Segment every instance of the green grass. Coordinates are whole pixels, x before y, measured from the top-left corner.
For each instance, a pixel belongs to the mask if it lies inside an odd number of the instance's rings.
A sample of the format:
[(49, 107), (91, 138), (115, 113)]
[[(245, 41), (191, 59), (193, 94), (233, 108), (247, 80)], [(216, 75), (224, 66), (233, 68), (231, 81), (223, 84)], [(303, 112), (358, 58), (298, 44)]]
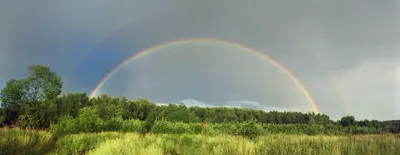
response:
[(78, 154), (82, 153), (98, 155), (123, 154), (150, 154), (154, 155), (173, 154), (195, 155), (200, 154), (236, 155), (271, 154), (275, 155), (298, 154), (314, 154), (335, 155), (339, 154), (386, 155), (392, 155), (400, 153), (400, 135), (388, 134), (372, 135), (338, 136), (316, 135), (314, 136), (289, 134), (268, 134), (251, 139), (242, 136), (222, 135), (176, 134), (172, 134), (153, 133), (144, 135), (139, 133), (131, 132), (106, 132), (78, 134), (70, 134), (62, 137), (54, 141), (50, 133), (43, 131), (34, 131), (15, 129), (0, 129), (0, 154)]
[(52, 137), (50, 133), (44, 131), (30, 130), (11, 129), (5, 128), (0, 128), (0, 154), (9, 155), (20, 155), (25, 154), (38, 155), (46, 153), (54, 147), (54, 142)]
[(96, 147), (101, 143), (106, 141), (107, 140), (111, 140), (116, 138), (120, 138), (124, 135), (119, 133), (113, 132), (103, 132), (101, 133), (97, 133), (77, 134), (73, 134), (65, 136), (57, 140), (55, 146), (56, 149), (52, 150), (49, 154), (72, 154), (83, 153), (95, 148)]
[(101, 144), (95, 149), (90, 151), (89, 154), (159, 154), (161, 155), (165, 153), (172, 154), (186, 154), (201, 155), (205, 154), (232, 155), (273, 154), (273, 155), (280, 154), (284, 155), (291, 154), (322, 154), (326, 155), (349, 154), (377, 155), (382, 154), (388, 155), (400, 152), (400, 143), (399, 138), (392, 135), (372, 135), (348, 137), (346, 136), (318, 136), (296, 135), (291, 135), (275, 134), (259, 137), (253, 140), (238, 136), (206, 136), (185, 134), (183, 135), (161, 134), (149, 134), (142, 138), (139, 134), (126, 134), (125, 136), (112, 140), (108, 140)]

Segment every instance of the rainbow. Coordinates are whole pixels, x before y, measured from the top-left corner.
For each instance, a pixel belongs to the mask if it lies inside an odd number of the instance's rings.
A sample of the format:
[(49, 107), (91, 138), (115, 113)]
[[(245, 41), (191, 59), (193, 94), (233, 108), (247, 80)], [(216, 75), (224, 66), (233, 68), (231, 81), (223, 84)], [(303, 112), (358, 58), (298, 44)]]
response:
[(339, 83), (338, 80), (337, 76), (336, 76), (331, 72), (328, 69), (328, 68), (322, 60), (322, 57), (318, 54), (317, 53), (318, 50), (314, 48), (309, 48), (308, 50), (315, 59), (319, 66), (325, 71), (327, 76), (329, 77), (333, 84), (334, 90), (338, 94), (339, 98), (341, 101), (345, 111), (346, 115), (350, 115), (351, 114), (349, 106), (349, 103), (346, 96), (342, 93), (339, 85), (337, 84)]
[(329, 79), (332, 81), (334, 89), (338, 95), (341, 102), (344, 108), (344, 111), (346, 115), (351, 115), (350, 109), (348, 105), (349, 105), (349, 103), (346, 96), (339, 90), (341, 90), (339, 85), (338, 84), (338, 77), (333, 74), (333, 73), (328, 70), (325, 64), (326, 63), (322, 63), (321, 58), (317, 55), (314, 53), (313, 52), (313, 56), (317, 58), (316, 59), (319, 66), (320, 65), (325, 72)]
[(122, 67), (130, 62), (134, 60), (142, 57), (154, 51), (170, 46), (181, 44), (196, 42), (209, 42), (216, 43), (233, 46), (237, 48), (242, 50), (247, 51), (259, 57), (268, 61), (273, 65), (277, 67), (290, 77), (298, 86), (312, 105), (313, 109), (316, 113), (320, 113), (318, 107), (313, 98), (309, 92), (306, 88), (294, 74), (288, 69), (270, 57), (259, 51), (234, 42), (211, 38), (189, 38), (191, 39), (186, 39), (173, 41), (157, 45), (144, 50), (130, 57), (118, 65), (113, 68), (100, 82), (93, 90), (90, 94), (88, 98), (93, 98), (106, 81)]

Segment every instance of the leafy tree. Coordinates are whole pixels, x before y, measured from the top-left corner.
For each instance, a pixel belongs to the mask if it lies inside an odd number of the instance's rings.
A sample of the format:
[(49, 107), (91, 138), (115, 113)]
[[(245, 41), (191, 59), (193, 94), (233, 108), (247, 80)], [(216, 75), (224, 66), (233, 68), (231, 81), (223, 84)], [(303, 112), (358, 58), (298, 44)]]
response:
[(9, 125), (15, 122), (19, 116), (20, 114), (20, 110), (21, 106), (24, 102), (26, 97), (26, 92), (24, 91), (27, 87), (26, 83), (27, 84), (25, 80), (20, 80), (12, 79), (7, 82), (5, 87), (1, 90), (0, 94), (0, 98), (4, 111), (5, 123)]
[(315, 117), (309, 116), (308, 121), (307, 123), (311, 125), (317, 124), (316, 123), (316, 122), (314, 118)]
[(356, 125), (355, 117), (353, 116), (345, 116), (341, 118), (340, 123), (341, 125), (346, 127), (347, 126), (352, 126)]
[(48, 99), (54, 99), (60, 94), (62, 90), (63, 82), (61, 81), (61, 77), (57, 75), (57, 73), (50, 70), (51, 69), (47, 66), (41, 65), (32, 65), (28, 67), (28, 68), (30, 75), (27, 79), (27, 82), (29, 86), (26, 93), (29, 101), (32, 102), (42, 101)]
[(166, 116), (168, 121), (179, 122), (189, 123), (192, 122), (200, 122), (200, 119), (192, 112), (191, 112), (185, 108), (186, 109), (180, 109)]
[(86, 94), (87, 93), (77, 93), (71, 94), (73, 93), (68, 93), (68, 94), (61, 96), (57, 102), (56, 101), (57, 107), (57, 115), (69, 115), (75, 118), (77, 117), (80, 109), (84, 107), (89, 106), (89, 99)]
[(58, 76), (56, 72), (50, 71), (50, 68), (47, 66), (37, 65), (33, 65), (28, 67), (28, 68), (30, 74), (29, 78), (17, 80), (13, 79), (7, 82), (6, 87), (2, 90), (0, 94), (0, 98), (6, 110), (6, 122), (10, 124), (14, 123), (18, 119), (20, 122), (21, 127), (40, 128), (45, 128), (49, 126), (51, 116), (49, 112), (55, 108), (49, 108), (53, 103), (49, 101), (56, 99), (61, 92), (62, 88), (62, 84), (61, 77)]

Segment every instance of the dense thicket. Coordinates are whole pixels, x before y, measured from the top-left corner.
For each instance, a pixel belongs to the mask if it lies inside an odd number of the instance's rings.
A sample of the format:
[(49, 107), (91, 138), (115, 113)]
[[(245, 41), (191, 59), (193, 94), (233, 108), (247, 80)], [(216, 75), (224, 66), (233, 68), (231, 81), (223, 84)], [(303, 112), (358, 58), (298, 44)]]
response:
[(158, 132), (158, 128), (163, 127), (167, 130), (169, 126), (164, 122), (175, 122), (176, 127), (186, 131), (182, 124), (194, 125), (193, 132), (199, 128), (197, 123), (204, 121), (208, 124), (212, 124), (210, 130), (233, 132), (237, 134), (249, 134), (246, 132), (272, 132), (305, 133), (309, 132), (320, 133), (384, 133), (388, 132), (395, 133), (400, 131), (400, 121), (357, 120), (352, 116), (344, 116), (340, 120), (336, 121), (331, 120), (327, 115), (311, 113), (267, 111), (241, 108), (236, 108), (216, 107), (212, 108), (188, 107), (182, 104), (172, 104), (159, 106), (144, 99), (130, 100), (124, 97), (114, 98), (104, 94), (98, 97), (89, 99), (86, 93), (69, 93), (60, 96), (63, 84), (60, 77), (47, 66), (34, 65), (29, 67), (30, 76), (24, 79), (12, 79), (7, 82), (5, 87), (1, 90), (0, 97), (2, 104), (0, 110), (0, 126), (17, 126), (23, 128), (48, 129), (51, 127), (59, 132), (66, 132), (70, 133), (79, 132), (110, 131), (123, 131)]

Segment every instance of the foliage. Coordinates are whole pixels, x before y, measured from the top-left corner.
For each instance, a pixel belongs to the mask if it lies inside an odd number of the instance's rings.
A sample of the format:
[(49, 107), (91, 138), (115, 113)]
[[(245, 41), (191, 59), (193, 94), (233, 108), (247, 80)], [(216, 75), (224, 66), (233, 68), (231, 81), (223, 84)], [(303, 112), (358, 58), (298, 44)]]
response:
[(17, 80), (15, 79), (10, 79), (6, 84), (5, 88), (2, 89), (0, 93), (0, 98), (2, 105), (5, 109), (5, 123), (9, 125), (16, 124), (20, 124), (22, 128), (48, 128), (51, 122), (50, 115), (51, 110), (47, 108), (51, 107), (49, 103), (57, 97), (61, 92), (63, 83), (62, 85), (61, 77), (58, 76), (56, 72), (51, 71), (48, 66), (37, 65), (33, 65), (28, 67), (28, 69), (30, 76), (24, 79)]
[[(170, 104), (166, 106), (159, 106), (145, 99), (129, 100), (124, 97), (114, 98), (105, 94), (89, 99), (86, 93), (70, 93), (60, 96), (63, 84), (60, 77), (47, 66), (33, 65), (28, 68), (30, 75), (24, 79), (10, 79), (0, 93), (0, 99), (2, 104), (0, 108), (0, 127), (4, 125), (12, 127), (16, 126), (25, 129), (42, 129), (51, 131), (25, 130), (4, 128), (0, 129), (0, 154), (80, 154), (84, 153), (95, 154), (394, 154), (400, 151), (400, 136), (386, 133), (400, 133), (400, 121), (356, 120), (354, 116), (345, 116), (336, 122), (330, 119), (328, 115), (311, 113), (266, 111), (241, 108), (212, 107), (214, 108), (187, 107), (182, 104)], [(205, 122), (205, 130), (201, 136), (201, 122)]]
[(66, 134), (107, 131), (119, 131), (126, 132), (133, 131), (143, 133), (187, 133), (191, 134), (200, 133), (200, 124), (203, 120), (206, 124), (205, 134), (211, 135), (222, 134), (239, 135), (252, 138), (262, 135), (273, 133), (304, 134), (312, 135), (321, 134), (336, 135), (355, 134), (400, 133), (400, 121), (357, 120), (352, 116), (345, 116), (335, 123), (325, 114), (290, 112), (266, 111), (242, 108), (210, 107), (204, 108), (196, 107), (187, 107), (182, 104), (170, 104), (166, 106), (159, 106), (145, 99), (129, 100), (125, 97), (115, 98), (105, 94), (89, 99), (86, 93), (69, 93), (59, 96), (63, 85), (60, 77), (47, 66), (33, 65), (28, 67), (29, 77), (22, 79), (10, 79), (0, 93), (2, 105), (0, 109), (0, 125), (17, 126), (21, 128), (42, 129), (50, 129), (56, 138)]
[(345, 116), (341, 118), (340, 123), (342, 126), (352, 126), (356, 125), (355, 117), (353, 116)]
[(255, 121), (250, 121), (248, 122), (247, 122), (241, 125), (240, 129), (240, 133), (242, 136), (246, 136), (252, 139), (257, 137), (261, 135), (262, 135), (263, 129), (261, 125), (256, 123)]
[(32, 65), (28, 67), (28, 68), (30, 75), (26, 80), (26, 81), (28, 85), (26, 93), (27, 93), (27, 97), (28, 101), (33, 102), (41, 101), (46, 100), (50, 100), (56, 98), (61, 93), (63, 84), (60, 76), (58, 76), (56, 72), (51, 71), (49, 67), (48, 66), (38, 65)]
[(24, 92), (26, 85), (27, 84), (23, 82), (25, 81), (12, 79), (7, 82), (5, 87), (1, 90), (0, 95), (0, 99), (2, 104), (2, 108), (4, 108), (3, 117), (4, 115), (4, 123), (10, 125), (15, 123), (19, 116), (21, 106), (25, 100), (26, 92)]
[(28, 154), (37, 155), (44, 154), (50, 150), (54, 147), (54, 142), (50, 134), (43, 131), (27, 130), (13, 129), (3, 128), (1, 129), (0, 130), (0, 154), (9, 155), (13, 154), (14, 155), (19, 155)]

